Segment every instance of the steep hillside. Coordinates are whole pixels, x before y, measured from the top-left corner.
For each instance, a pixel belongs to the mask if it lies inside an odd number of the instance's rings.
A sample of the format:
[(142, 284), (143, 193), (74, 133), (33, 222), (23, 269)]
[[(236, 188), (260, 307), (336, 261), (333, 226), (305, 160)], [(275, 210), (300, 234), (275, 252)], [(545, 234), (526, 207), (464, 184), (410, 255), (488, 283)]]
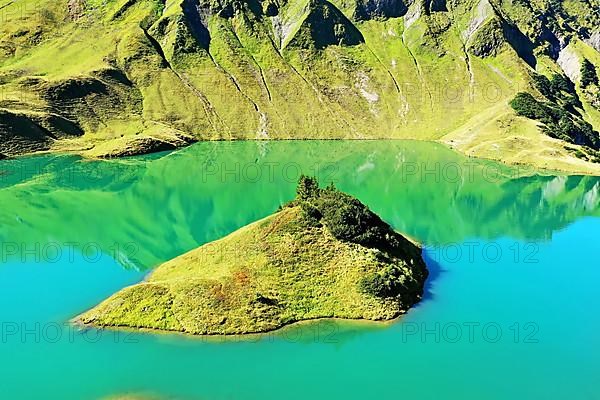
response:
[[(597, 138), (600, 121), (598, 85), (588, 77), (582, 82), (581, 71), (585, 65), (590, 75), (600, 64), (600, 3), (596, 0), (472, 0), (166, 0), (75, 0), (26, 2), (0, 1), (0, 153), (9, 155), (45, 149), (75, 149), (93, 156), (115, 156), (173, 148), (198, 140), (317, 138), (408, 138), (442, 140), (465, 152), (515, 162), (552, 163), (552, 159), (561, 159), (563, 165), (577, 157), (596, 161), (598, 146), (571, 129), (571, 123)], [(536, 84), (540, 75), (552, 80), (555, 75), (568, 80), (573, 101), (568, 116), (556, 115), (549, 120), (513, 110), (509, 104), (519, 92), (530, 92), (536, 99), (562, 107), (564, 102), (555, 96), (547, 99)], [(562, 129), (539, 129), (550, 121)]]

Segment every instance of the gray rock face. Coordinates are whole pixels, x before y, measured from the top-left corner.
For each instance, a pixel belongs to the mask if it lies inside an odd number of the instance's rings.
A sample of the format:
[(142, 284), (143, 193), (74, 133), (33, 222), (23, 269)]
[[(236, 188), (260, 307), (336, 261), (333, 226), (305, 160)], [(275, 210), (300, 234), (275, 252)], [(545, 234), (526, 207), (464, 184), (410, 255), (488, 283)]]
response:
[(571, 49), (571, 48), (567, 47), (560, 51), (557, 62), (567, 77), (573, 82), (579, 81), (581, 73), (580, 70), (580, 61), (576, 53)]
[(587, 43), (595, 49), (600, 52), (600, 31), (598, 31), (591, 35), (591, 36), (587, 41)]
[(69, 18), (72, 20), (76, 20), (80, 18), (84, 15), (86, 7), (86, 1), (84, 0), (69, 0), (68, 5), (67, 3)]

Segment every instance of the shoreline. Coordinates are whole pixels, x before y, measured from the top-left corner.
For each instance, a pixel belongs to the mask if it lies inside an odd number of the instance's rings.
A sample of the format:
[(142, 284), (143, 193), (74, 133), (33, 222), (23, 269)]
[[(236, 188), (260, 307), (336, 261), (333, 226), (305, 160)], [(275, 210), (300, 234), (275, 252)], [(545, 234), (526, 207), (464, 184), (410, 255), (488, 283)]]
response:
[(318, 317), (290, 322), (278, 327), (264, 331), (230, 334), (195, 334), (183, 331), (141, 327), (121, 326), (98, 326), (92, 323), (85, 323), (80, 320), (78, 316), (68, 321), (69, 325), (83, 329), (92, 329), (101, 331), (124, 332), (143, 334), (162, 335), (186, 338), (212, 342), (223, 341), (244, 341), (251, 342), (253, 338), (259, 340), (267, 337), (270, 335), (285, 335), (286, 330), (290, 331), (300, 329), (304, 326), (315, 325), (329, 321), (333, 323), (338, 323), (350, 325), (368, 325), (373, 329), (381, 329), (398, 322), (413, 308), (423, 299), (408, 309), (403, 311), (392, 318), (384, 320), (373, 320), (362, 318), (326, 317)]
[(465, 157), (484, 161), (495, 162), (508, 167), (527, 167), (523, 176), (538, 175), (563, 175), (576, 176), (580, 175), (591, 176), (600, 176), (600, 164), (596, 164), (587, 162), (588, 168), (580, 169), (575, 166), (572, 168), (567, 168), (559, 166), (553, 167), (542, 166), (518, 160), (512, 161), (495, 158), (483, 155), (476, 155), (451, 144), (442, 137), (434, 140), (407, 138), (383, 138), (370, 138), (366, 139), (358, 138), (319, 138), (303, 139), (293, 138), (271, 139), (237, 139), (233, 140), (225, 139), (201, 140), (168, 150), (135, 153), (123, 156), (92, 156), (85, 153), (91, 148), (71, 148), (67, 147), (29, 152), (25, 152), (17, 155), (0, 157), (0, 161), (5, 161), (16, 160), (31, 157), (53, 155), (62, 156), (78, 156), (85, 160), (92, 161), (102, 160), (102, 161), (126, 159), (132, 157), (138, 157), (148, 155), (173, 152), (186, 148), (198, 143), (253, 142), (278, 142), (311, 141), (359, 141), (364, 142), (387, 141), (413, 141), (439, 144)]

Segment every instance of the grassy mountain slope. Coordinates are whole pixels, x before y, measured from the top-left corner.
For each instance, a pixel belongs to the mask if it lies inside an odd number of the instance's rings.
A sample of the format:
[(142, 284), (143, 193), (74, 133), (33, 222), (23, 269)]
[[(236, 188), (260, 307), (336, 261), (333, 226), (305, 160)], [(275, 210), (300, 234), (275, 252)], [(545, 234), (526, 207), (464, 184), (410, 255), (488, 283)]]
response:
[(296, 199), (276, 214), (242, 228), (222, 239), (203, 246), (158, 267), (145, 282), (124, 289), (76, 319), (82, 323), (91, 325), (157, 329), (195, 334), (237, 334), (269, 331), (297, 321), (329, 317), (376, 320), (391, 319), (404, 312), (421, 298), (427, 271), (419, 248), (397, 233), (359, 201), (332, 188), (319, 189), (315, 179), (301, 178)]
[[(598, 0), (559, 1), (421, 0), (261, 0), (84, 0), (24, 2), (2, 0), (0, 8), (4, 23), (0, 29), (0, 153), (11, 154), (47, 149), (77, 149), (93, 156), (120, 155), (177, 147), (198, 140), (235, 139), (342, 138), (392, 138), (441, 139), (468, 153), (511, 161), (538, 162), (537, 157), (577, 170), (586, 162), (577, 156), (579, 142), (567, 144), (560, 138), (547, 138), (534, 123), (516, 115), (507, 103), (523, 90), (539, 97), (532, 75), (564, 74), (575, 83), (581, 104), (577, 112), (598, 131), (600, 124), (599, 102), (579, 82), (579, 69), (585, 59), (599, 66)], [(518, 142), (534, 150), (531, 156), (510, 150)]]

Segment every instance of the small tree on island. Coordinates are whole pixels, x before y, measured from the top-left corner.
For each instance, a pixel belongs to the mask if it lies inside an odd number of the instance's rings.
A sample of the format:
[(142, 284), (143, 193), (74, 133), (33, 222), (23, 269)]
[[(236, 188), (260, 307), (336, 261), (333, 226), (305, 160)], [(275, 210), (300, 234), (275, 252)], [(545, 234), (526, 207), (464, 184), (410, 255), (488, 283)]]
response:
[(317, 179), (314, 177), (309, 177), (301, 174), (296, 190), (297, 198), (301, 200), (306, 200), (318, 197), (319, 191), (319, 185)]

